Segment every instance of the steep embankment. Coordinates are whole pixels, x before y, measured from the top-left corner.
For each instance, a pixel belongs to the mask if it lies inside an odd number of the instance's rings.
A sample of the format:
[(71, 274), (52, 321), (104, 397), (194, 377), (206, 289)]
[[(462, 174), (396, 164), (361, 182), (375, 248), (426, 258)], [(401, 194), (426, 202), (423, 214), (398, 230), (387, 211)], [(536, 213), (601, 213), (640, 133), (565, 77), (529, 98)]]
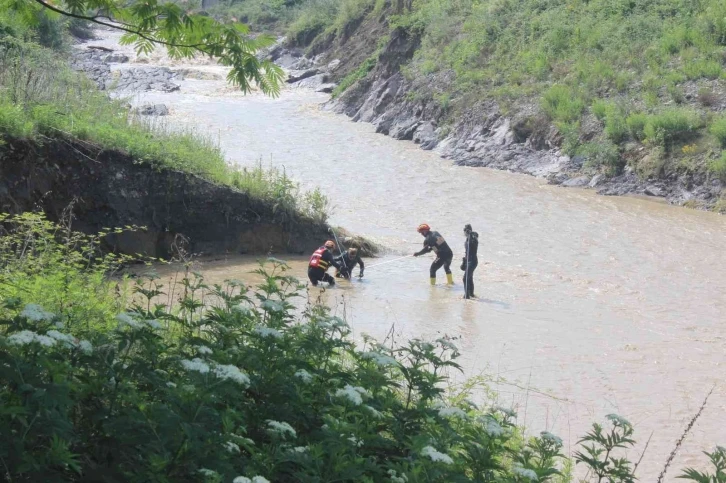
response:
[(234, 188), (214, 183), (188, 173), (136, 163), (131, 156), (115, 150), (93, 150), (88, 144), (72, 140), (57, 139), (41, 142), (11, 139), (0, 145), (0, 212), (19, 213), (40, 208), (53, 220), (59, 220), (67, 209), (72, 208), (74, 229), (94, 233), (104, 228), (131, 225), (145, 226), (147, 230), (110, 236), (108, 241), (113, 248), (126, 253), (142, 253), (152, 256), (167, 257), (178, 234), (183, 235), (189, 242), (188, 248), (193, 253), (240, 253), (301, 252), (313, 249), (328, 236), (326, 224), (301, 217), (277, 212), (271, 203), (258, 200)]
[[(293, 81), (312, 68), (323, 81), (336, 83), (333, 100), (328, 107), (355, 120), (373, 123), (381, 133), (418, 143), (425, 149), (434, 149), (460, 165), (493, 167), (547, 177), (552, 183), (596, 188), (602, 194), (642, 194), (665, 197), (669, 202), (705, 209), (725, 210), (726, 157), (721, 148), (726, 139), (724, 68), (726, 36), (722, 5), (709, 1), (685, 5), (664, 0), (613, 4), (600, 0), (584, 4), (568, 2), (419, 2), (409, 5), (349, 0), (324, 22), (312, 22), (303, 12), (288, 28), (290, 50), (272, 52), (290, 67), (302, 70), (293, 74)], [(293, 62), (289, 59), (303, 54), (315, 62)]]

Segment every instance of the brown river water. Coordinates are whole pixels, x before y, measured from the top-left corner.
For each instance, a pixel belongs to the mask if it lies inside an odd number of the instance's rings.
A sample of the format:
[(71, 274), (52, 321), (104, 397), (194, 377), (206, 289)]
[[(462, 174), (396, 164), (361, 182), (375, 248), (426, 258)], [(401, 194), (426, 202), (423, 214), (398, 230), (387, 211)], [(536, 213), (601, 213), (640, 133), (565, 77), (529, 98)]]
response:
[[(684, 209), (645, 199), (600, 197), (589, 191), (549, 186), (541, 179), (481, 168), (455, 167), (437, 155), (375, 133), (372, 127), (319, 109), (328, 96), (303, 90), (287, 90), (277, 99), (234, 93), (220, 81), (185, 80), (179, 93), (138, 95), (133, 102), (164, 102), (173, 110), (167, 121), (173, 126), (191, 126), (219, 141), (230, 161), (246, 167), (261, 163), (281, 167), (305, 188), (320, 187), (335, 204), (331, 222), (378, 241), (389, 250), (381, 259), (368, 259), (365, 279), (341, 283), (336, 289), (310, 292), (348, 318), (356, 334), (367, 333), (382, 339), (394, 327), (396, 338), (457, 336), (465, 377), (486, 374), (507, 379), (496, 386), (500, 404), (516, 406), (520, 422), (533, 434), (546, 429), (562, 437), (570, 451), (593, 422), (603, 422), (607, 413), (617, 413), (634, 423), (639, 444), (628, 456), (637, 461), (652, 432), (652, 438), (638, 471), (641, 481), (655, 481), (675, 443), (709, 391), (716, 389), (673, 463), (666, 480), (671, 482), (684, 466), (705, 467), (706, 457), (700, 453), (726, 441), (726, 220), (722, 216)], [(435, 288), (427, 283), (431, 255), (373, 266), (420, 249), (422, 239), (414, 230), (423, 221), (442, 233), (454, 250), (455, 287), (445, 287), (442, 272)], [(479, 234), (479, 267), (474, 275), (478, 300), (464, 301), (459, 264), (463, 251), (463, 225), (470, 222)], [(201, 263), (201, 270), (210, 282), (233, 278), (253, 281), (254, 258), (233, 256)], [(294, 274), (305, 280), (306, 258), (289, 257)]]

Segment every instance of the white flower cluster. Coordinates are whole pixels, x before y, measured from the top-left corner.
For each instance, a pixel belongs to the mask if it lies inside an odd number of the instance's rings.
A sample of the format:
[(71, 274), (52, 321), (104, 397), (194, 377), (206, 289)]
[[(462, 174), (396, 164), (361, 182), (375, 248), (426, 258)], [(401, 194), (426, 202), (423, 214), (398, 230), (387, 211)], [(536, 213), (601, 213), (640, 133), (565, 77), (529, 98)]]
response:
[(246, 387), (249, 386), (251, 381), (247, 375), (234, 365), (226, 365), (220, 364), (216, 365), (208, 363), (199, 358), (195, 358), (191, 360), (182, 360), (181, 364), (184, 370), (198, 372), (202, 374), (206, 374), (210, 372), (218, 378), (226, 380), (231, 380)]
[(496, 406), (492, 409), (495, 411), (498, 411), (511, 418), (516, 418), (517, 414), (514, 410), (501, 406)]
[(35, 322), (44, 321), (48, 321), (53, 320), (54, 314), (46, 311), (39, 305), (35, 304), (27, 304), (24, 309), (20, 314), (21, 316), (26, 318), (30, 321)]
[(70, 335), (61, 333), (55, 330), (48, 331), (46, 335), (38, 334), (32, 331), (26, 330), (10, 335), (7, 339), (8, 343), (12, 345), (26, 345), (34, 342), (46, 347), (53, 347), (57, 342), (68, 348), (77, 348), (85, 354), (91, 354), (93, 350), (92, 344), (86, 340), (77, 341), (77, 339)]
[(340, 397), (348, 399), (351, 403), (357, 406), (362, 404), (362, 396), (370, 397), (370, 393), (362, 387), (354, 387), (350, 385), (346, 385), (343, 389), (338, 389), (335, 394), (336, 397)]
[(85, 340), (81, 340), (78, 345), (79, 348), (84, 354), (89, 355), (93, 352), (93, 347), (91, 343), (89, 341)]
[(288, 434), (293, 437), (296, 437), (296, 431), (286, 422), (280, 422), (273, 420), (267, 420), (268, 429), (273, 432), (282, 435)]
[(221, 365), (221, 364), (214, 367), (213, 372), (218, 378), (222, 379), (231, 380), (243, 386), (248, 387), (250, 384), (250, 380), (247, 374), (243, 373), (240, 369), (233, 365)]
[(463, 419), (467, 418), (467, 415), (462, 409), (454, 407), (447, 407), (439, 409), (438, 413), (440, 417), (447, 418), (459, 418)]
[(234, 477), (233, 483), (271, 483), (267, 479), (261, 476), (255, 476), (251, 479), (243, 476), (239, 476), (235, 478)]
[(284, 311), (284, 305), (280, 302), (268, 299), (263, 302), (261, 306), (265, 311), (276, 313), (280, 313)]
[(299, 447), (295, 447), (290, 450), (291, 452), (300, 454), (308, 452), (309, 448), (305, 446), (297, 446)]
[(441, 462), (445, 464), (453, 464), (453, 459), (449, 455), (440, 452), (431, 446), (425, 446), (421, 451), (421, 455), (429, 457), (433, 462)]
[(504, 433), (504, 428), (500, 425), (498, 421), (491, 417), (483, 417), (482, 421), (484, 425), (484, 430), (489, 436), (496, 437), (502, 436)]
[(199, 346), (193, 346), (194, 349), (196, 349), (197, 353), (203, 355), (211, 354), (214, 353), (212, 349), (206, 346), (202, 345), (197, 345)]
[(378, 419), (382, 419), (383, 417), (383, 413), (368, 405), (363, 406), (371, 413), (374, 418)]
[(11, 335), (7, 338), (7, 342), (12, 345), (25, 345), (36, 342), (43, 346), (50, 347), (55, 346), (56, 340), (45, 335), (41, 335), (28, 330), (24, 330)]
[(443, 347), (458, 353), (458, 349), (456, 345), (451, 342), (450, 340), (442, 338), (436, 339), (437, 344), (438, 343)]
[(303, 369), (299, 369), (299, 370), (295, 372), (294, 376), (302, 380), (303, 383), (308, 384), (313, 381), (313, 375), (311, 374), (307, 371)]
[(336, 316), (332, 316), (318, 322), (319, 326), (325, 329), (337, 329), (348, 328), (350, 327), (347, 322)]
[(131, 314), (124, 312), (116, 316), (116, 319), (119, 323), (117, 327), (122, 328), (127, 326), (134, 330), (142, 329), (142, 325), (139, 322), (135, 320)]
[(233, 307), (233, 310), (239, 313), (243, 316), (251, 316), (252, 314), (252, 310), (247, 306), (243, 304), (240, 304)]
[(252, 331), (256, 334), (263, 338), (268, 337), (272, 337), (276, 339), (282, 338), (282, 334), (278, 330), (265, 326), (259, 325)]
[(228, 441), (228, 442), (223, 443), (225, 448), (229, 453), (238, 454), (241, 452), (239, 447), (236, 443)]
[(351, 442), (354, 446), (360, 447), (364, 444), (362, 440), (357, 439), (354, 434), (353, 436), (351, 433), (351, 436), (346, 439)]
[(418, 338), (414, 338), (411, 342), (415, 343), (422, 350), (427, 351), (431, 351), (435, 349), (434, 345), (428, 342), (424, 342), (424, 341)]
[(531, 481), (538, 481), (538, 477), (535, 471), (523, 467), (521, 464), (515, 463), (512, 468), (512, 472), (517, 475), (523, 478), (529, 479)]
[(193, 371), (198, 372), (202, 374), (207, 374), (210, 370), (209, 365), (205, 362), (198, 358), (195, 358), (191, 360), (182, 360), (181, 363), (182, 367), (188, 371)]
[(168, 382), (167, 381), (166, 386), (171, 388), (175, 388), (178, 386), (173, 382)]
[(396, 470), (391, 469), (387, 472), (390, 477), (390, 479), (391, 483), (407, 483), (408, 479), (404, 472), (400, 474), (402, 475), (398, 476)]
[(393, 357), (375, 352), (364, 352), (360, 354), (362, 358), (367, 359), (373, 360), (378, 366), (382, 367), (394, 365), (398, 365), (398, 361)]
[(541, 438), (545, 441), (549, 442), (557, 446), (562, 446), (563, 442), (561, 438), (547, 431), (543, 431), (542, 433), (541, 431)]
[(70, 348), (76, 346), (75, 338), (70, 335), (61, 333), (55, 330), (51, 330), (46, 333), (46, 335), (54, 339), (65, 346)]
[(616, 414), (609, 414), (605, 416), (607, 417), (606, 418), (615, 424), (622, 426), (632, 426), (630, 422), (626, 419)]
[(133, 330), (139, 330), (148, 327), (152, 329), (158, 329), (162, 328), (161, 324), (156, 320), (145, 320), (143, 319), (139, 320), (137, 315), (132, 313), (124, 312), (116, 316), (116, 320), (118, 321), (118, 325), (119, 329), (126, 327), (128, 327)]
[(216, 471), (205, 468), (201, 468), (197, 471), (205, 477), (211, 478), (214, 477), (218, 476), (218, 474)]

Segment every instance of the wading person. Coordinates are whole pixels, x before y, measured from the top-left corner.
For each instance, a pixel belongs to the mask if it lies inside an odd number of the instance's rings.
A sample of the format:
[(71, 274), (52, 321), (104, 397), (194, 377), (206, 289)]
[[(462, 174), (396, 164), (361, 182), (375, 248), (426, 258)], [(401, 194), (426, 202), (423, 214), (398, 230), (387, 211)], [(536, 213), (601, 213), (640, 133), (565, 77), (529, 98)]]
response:
[(430, 281), (431, 285), (435, 285), (436, 281), (436, 272), (443, 266), (447, 279), (447, 284), (453, 284), (453, 276), (451, 272), (450, 267), (453, 257), (453, 253), (446, 241), (438, 232), (432, 230), (428, 224), (420, 224), (417, 230), (424, 238), (423, 249), (413, 254), (416, 257), (432, 251), (436, 254), (436, 258), (430, 268)]
[(359, 256), (357, 248), (351, 247), (344, 253), (335, 259), (339, 266), (336, 273), (336, 277), (341, 277), (347, 279), (351, 278), (353, 269), (356, 264), (360, 266), (359, 274), (359, 278), (362, 278), (364, 273), (364, 264)]
[(331, 286), (335, 286), (335, 281), (333, 277), (327, 273), (327, 269), (332, 265), (339, 269), (339, 266), (332, 253), (335, 248), (335, 243), (329, 239), (325, 244), (316, 250), (312, 255), (309, 262), (308, 272), (308, 276), (313, 286), (317, 286), (320, 281), (327, 282)]
[(477, 252), (478, 248), (478, 233), (472, 231), (472, 228), (470, 224), (466, 224), (464, 228), (464, 233), (466, 237), (465, 246), (465, 255), (462, 260), (461, 270), (464, 271), (463, 281), (465, 290), (465, 294), (464, 298), (467, 299), (474, 297), (474, 289), (473, 274), (478, 264)]

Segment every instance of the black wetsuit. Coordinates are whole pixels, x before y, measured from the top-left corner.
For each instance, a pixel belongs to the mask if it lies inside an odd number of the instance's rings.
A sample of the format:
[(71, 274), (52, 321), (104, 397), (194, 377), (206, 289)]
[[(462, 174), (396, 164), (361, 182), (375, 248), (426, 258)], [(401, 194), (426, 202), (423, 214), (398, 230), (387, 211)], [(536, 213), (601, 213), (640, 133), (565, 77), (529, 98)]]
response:
[(429, 231), (424, 240), (423, 245), (423, 249), (416, 253), (417, 256), (427, 253), (433, 250), (437, 256), (430, 268), (430, 277), (435, 279), (437, 270), (443, 266), (445, 273), (450, 274), (451, 272), (450, 267), (453, 257), (453, 252), (442, 236), (437, 231)]
[(335, 276), (346, 278), (347, 279), (351, 277), (353, 269), (357, 263), (358, 266), (359, 264), (360, 270), (359, 274), (362, 278), (364, 271), (364, 263), (358, 255), (352, 260), (347, 252), (335, 258), (336, 262), (339, 264), (339, 268)]
[(340, 268), (338, 264), (334, 258), (330, 250), (323, 246), (316, 250), (310, 258), (308, 270), (308, 276), (313, 286), (317, 286), (320, 281), (328, 282), (331, 286), (335, 284), (335, 279), (326, 272), (330, 265)]
[(478, 264), (477, 252), (478, 250), (478, 232), (471, 232), (467, 237), (465, 243), (465, 255), (462, 261), (461, 269), (465, 272), (463, 277), (463, 281), (465, 289), (465, 299), (474, 296), (474, 287), (473, 274)]

